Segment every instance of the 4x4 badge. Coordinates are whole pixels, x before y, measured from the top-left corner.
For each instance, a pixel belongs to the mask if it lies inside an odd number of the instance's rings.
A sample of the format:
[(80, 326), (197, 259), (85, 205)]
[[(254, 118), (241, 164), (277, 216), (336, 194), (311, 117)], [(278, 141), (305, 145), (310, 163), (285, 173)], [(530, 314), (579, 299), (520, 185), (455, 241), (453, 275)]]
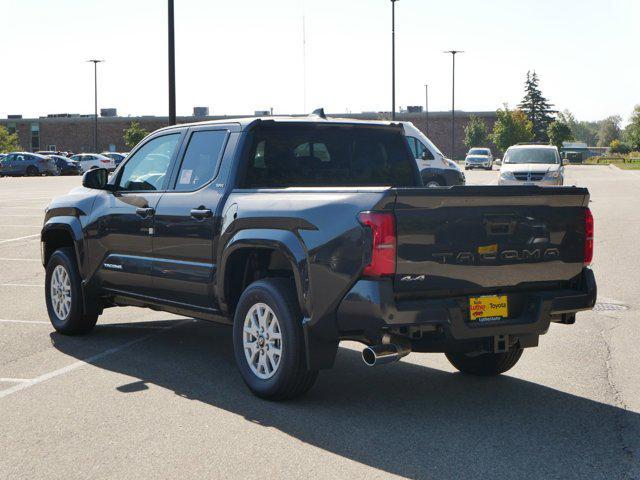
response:
[(406, 275), (402, 277), (401, 277), (400, 281), (406, 282), (419, 281), (423, 281), (427, 278), (426, 277), (423, 273), (422, 275)]

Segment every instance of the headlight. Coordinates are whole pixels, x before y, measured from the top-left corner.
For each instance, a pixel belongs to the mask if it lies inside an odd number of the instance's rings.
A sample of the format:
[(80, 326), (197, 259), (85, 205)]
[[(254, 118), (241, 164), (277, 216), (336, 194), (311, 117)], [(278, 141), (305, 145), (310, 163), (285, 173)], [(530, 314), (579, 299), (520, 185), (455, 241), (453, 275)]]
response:
[(516, 180), (515, 176), (514, 175), (511, 171), (504, 171), (500, 173), (500, 178), (504, 180)]
[(545, 175), (545, 179), (556, 179), (560, 177), (560, 172), (556, 170), (557, 171), (548, 171)]
[(443, 162), (447, 165), (453, 168), (457, 168), (457, 164), (449, 159), (443, 158)]

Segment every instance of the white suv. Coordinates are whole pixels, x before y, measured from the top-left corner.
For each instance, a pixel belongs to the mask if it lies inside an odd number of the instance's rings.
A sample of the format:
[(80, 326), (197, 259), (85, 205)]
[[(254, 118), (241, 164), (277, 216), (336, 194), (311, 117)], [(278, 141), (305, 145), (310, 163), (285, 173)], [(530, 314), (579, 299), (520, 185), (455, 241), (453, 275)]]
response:
[(564, 168), (557, 147), (548, 145), (539, 145), (523, 144), (509, 147), (503, 156), (499, 179), (499, 185), (525, 185), (558, 186), (563, 185), (564, 179)]
[(467, 154), (465, 158), (465, 170), (473, 168), (483, 168), (487, 170), (492, 170), (493, 162), (493, 157), (490, 148), (471, 148)]
[(100, 168), (105, 168), (112, 172), (116, 168), (116, 164), (114, 159), (108, 157), (101, 154), (78, 154), (72, 156), (71, 160), (77, 161), (80, 165), (83, 172), (85, 172), (91, 169)]

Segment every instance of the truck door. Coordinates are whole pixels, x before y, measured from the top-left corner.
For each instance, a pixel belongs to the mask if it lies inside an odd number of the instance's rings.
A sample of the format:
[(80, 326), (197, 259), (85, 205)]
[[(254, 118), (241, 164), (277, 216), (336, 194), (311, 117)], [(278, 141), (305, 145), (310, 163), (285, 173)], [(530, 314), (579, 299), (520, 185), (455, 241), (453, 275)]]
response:
[(152, 250), (153, 223), (156, 206), (168, 183), (171, 166), (181, 141), (183, 133), (170, 133), (151, 138), (134, 152), (120, 170), (117, 178), (113, 180), (114, 189), (97, 198), (94, 209), (95, 229), (95, 234), (91, 235), (89, 247), (91, 256), (99, 258), (98, 272), (103, 288), (125, 294), (148, 296), (151, 292)]
[(230, 134), (228, 126), (205, 126), (190, 128), (182, 158), (177, 162), (167, 192), (162, 196), (156, 209), (153, 244), (153, 288), (156, 296), (186, 307), (195, 307), (208, 310), (217, 308), (213, 287), (216, 270), (215, 259), (215, 249), (219, 227), (221, 202), (225, 189), (224, 181), (219, 173), (221, 160)]

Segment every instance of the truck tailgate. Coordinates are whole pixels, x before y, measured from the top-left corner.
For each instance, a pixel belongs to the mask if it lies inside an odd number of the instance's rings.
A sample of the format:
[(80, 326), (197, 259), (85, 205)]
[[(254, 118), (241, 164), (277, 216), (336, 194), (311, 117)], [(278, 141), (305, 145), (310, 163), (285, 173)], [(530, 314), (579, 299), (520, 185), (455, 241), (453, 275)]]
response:
[(394, 189), (396, 193), (395, 211), (397, 236), (397, 262), (394, 288), (397, 293), (432, 294), (467, 293), (514, 289), (523, 284), (566, 281), (578, 275), (583, 269), (585, 208), (589, 201), (588, 189), (573, 187), (474, 186), (436, 189), (422, 188)]

